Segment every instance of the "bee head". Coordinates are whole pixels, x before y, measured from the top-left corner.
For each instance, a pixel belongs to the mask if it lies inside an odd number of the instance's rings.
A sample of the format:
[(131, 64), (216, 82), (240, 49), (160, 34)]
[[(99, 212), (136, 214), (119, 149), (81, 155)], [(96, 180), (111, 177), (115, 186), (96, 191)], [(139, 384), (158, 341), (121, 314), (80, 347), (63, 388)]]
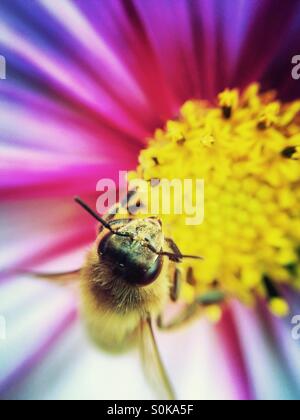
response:
[[(126, 220), (117, 220), (109, 222), (102, 218), (78, 197), (74, 200), (92, 216), (101, 223), (102, 226), (107, 229), (109, 233), (101, 239), (98, 249), (99, 257), (107, 261), (111, 264), (113, 270), (131, 284), (137, 286), (144, 286), (154, 282), (161, 273), (163, 261), (163, 257), (168, 257), (172, 262), (180, 263), (183, 258), (202, 259), (202, 257), (190, 255), (182, 255), (176, 245), (172, 252), (164, 251), (163, 247), (165, 239), (162, 230), (162, 224), (159, 219), (152, 217), (144, 219)], [(115, 223), (119, 225), (118, 229), (112, 228)]]
[(164, 239), (161, 222), (155, 218), (146, 218), (148, 219), (133, 220), (126, 223), (118, 229), (117, 233), (110, 232), (101, 240), (98, 250), (99, 255), (105, 260), (111, 263), (114, 271), (129, 283), (135, 286), (145, 286), (155, 281), (161, 272), (163, 261), (163, 257), (160, 253), (163, 247)]

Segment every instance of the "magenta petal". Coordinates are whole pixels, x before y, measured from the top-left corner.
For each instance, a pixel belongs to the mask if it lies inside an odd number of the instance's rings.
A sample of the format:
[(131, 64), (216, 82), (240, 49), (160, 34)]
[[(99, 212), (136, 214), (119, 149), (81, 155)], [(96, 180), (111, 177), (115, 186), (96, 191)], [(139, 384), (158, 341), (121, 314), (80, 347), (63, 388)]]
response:
[[(11, 269), (13, 267), (21, 270), (32, 269), (33, 265), (41, 264), (67, 254), (90, 244), (94, 241), (96, 233), (96, 222), (87, 216), (70, 198), (70, 202), (61, 199), (43, 200), (36, 200), (2, 202), (0, 211), (1, 219), (1, 240), (5, 247), (5, 253), (1, 253), (0, 258), (0, 271)], [(79, 259), (73, 268), (79, 268), (82, 264), (82, 260)], [(8, 280), (7, 276), (3, 276), (2, 281)]]
[(286, 364), (281, 357), (278, 346), (274, 340), (274, 336), (267, 323), (266, 317), (261, 315), (258, 306), (255, 311), (244, 308), (239, 304), (235, 304), (234, 311), (237, 325), (241, 341), (243, 352), (251, 380), (255, 398), (265, 400), (286, 400), (295, 399), (297, 392), (292, 378), (290, 375)]
[(182, 102), (191, 97), (199, 96), (201, 92), (201, 78), (195, 77), (197, 71), (196, 52), (193, 37), (188, 2), (180, 0), (172, 3), (166, 0), (158, 2), (149, 0), (143, 1), (136, 0), (134, 3), (146, 32), (146, 34), (151, 43), (153, 50), (161, 70), (165, 85), (172, 96), (171, 97), (175, 107), (178, 107)]
[[(256, 11), (253, 15), (247, 29), (247, 34), (245, 38), (239, 60), (233, 80), (236, 85), (243, 87), (253, 81), (259, 80), (267, 69), (272, 64), (272, 60), (278, 49), (278, 40), (284, 40), (291, 24), (299, 8), (299, 3), (296, 1), (283, 2), (279, 0), (264, 0), (259, 2), (253, 1)], [(287, 79), (290, 75), (290, 71), (286, 76)]]
[(295, 13), (287, 30), (285, 35), (282, 38), (263, 77), (263, 85), (269, 88), (276, 88), (281, 98), (285, 100), (291, 100), (299, 98), (300, 94), (300, 83), (291, 77), (292, 66), (292, 57), (299, 54), (299, 47), (298, 47), (300, 36), (300, 6), (298, 3), (298, 9)]
[(232, 310), (228, 307), (227, 307), (223, 315), (222, 321), (217, 325), (217, 330), (220, 335), (221, 340), (220, 342), (226, 355), (226, 360), (229, 365), (233, 380), (236, 385), (238, 395), (240, 400), (250, 400), (254, 399), (254, 396), (251, 385), (250, 378), (245, 361), (241, 344), (238, 331)]
[(49, 351), (63, 335), (66, 331), (69, 328), (73, 325), (77, 317), (77, 312), (74, 307), (67, 310), (56, 323), (51, 326), (48, 326), (49, 329), (35, 349), (33, 349), (31, 353), (25, 356), (14, 369), (5, 377), (0, 379), (0, 397), (9, 391), (9, 389), (20, 382), (45, 356)]

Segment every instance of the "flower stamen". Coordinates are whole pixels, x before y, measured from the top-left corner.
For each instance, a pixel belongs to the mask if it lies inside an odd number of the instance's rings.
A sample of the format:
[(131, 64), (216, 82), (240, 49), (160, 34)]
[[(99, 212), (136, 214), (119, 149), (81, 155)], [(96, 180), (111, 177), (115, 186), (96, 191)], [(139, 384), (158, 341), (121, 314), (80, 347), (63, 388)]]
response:
[(268, 303), (271, 312), (275, 315), (282, 317), (287, 316), (289, 313), (289, 307), (286, 301), (283, 299), (274, 283), (268, 276), (264, 276), (263, 278), (263, 282), (266, 290)]
[(300, 147), (294, 146), (289, 146), (284, 149), (283, 148), (282, 155), (283, 157), (289, 159), (293, 159), (298, 160), (300, 157)]
[(219, 101), (219, 106), (220, 106), (222, 110), (223, 116), (225, 119), (230, 119), (232, 115), (232, 111), (237, 108), (238, 102), (238, 92), (236, 89), (232, 90), (227, 89), (223, 92), (218, 95)]
[[(158, 129), (146, 149), (141, 152), (139, 166), (133, 177), (147, 179), (203, 179), (205, 183), (205, 218), (201, 225), (186, 226), (184, 216), (177, 214), (159, 214), (166, 229), (185, 254), (204, 255), (204, 262), (184, 261), (180, 267), (186, 280), (181, 297), (186, 301), (209, 295), (213, 289), (233, 297), (248, 305), (254, 305), (257, 294), (265, 299), (273, 313), (285, 317), (288, 312), (288, 305), (279, 293), (280, 285), (288, 285), (300, 289), (300, 264), (298, 252), (300, 248), (300, 121), (299, 117), (300, 101), (282, 104), (274, 98), (274, 92), (259, 94), (259, 84), (253, 84), (240, 94), (238, 90), (226, 90), (218, 96), (219, 107), (212, 106), (205, 101), (188, 100), (182, 107), (178, 118), (167, 123), (165, 129)], [(152, 160), (155, 155), (160, 165)], [(286, 267), (295, 267), (293, 271)]]

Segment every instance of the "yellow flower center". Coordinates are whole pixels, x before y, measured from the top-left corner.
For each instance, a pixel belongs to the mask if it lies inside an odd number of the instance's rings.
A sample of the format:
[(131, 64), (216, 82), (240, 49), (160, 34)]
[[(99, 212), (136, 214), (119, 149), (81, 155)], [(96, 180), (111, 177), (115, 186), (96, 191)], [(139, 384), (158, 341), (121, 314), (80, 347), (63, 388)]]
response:
[[(184, 260), (181, 267), (186, 280), (182, 292), (182, 298), (188, 302), (215, 291), (222, 292), (228, 298), (236, 298), (249, 306), (259, 297), (266, 298), (273, 313), (284, 317), (288, 312), (288, 306), (281, 294), (281, 285), (287, 284), (300, 289), (300, 101), (286, 104), (279, 103), (274, 92), (260, 94), (258, 84), (252, 84), (241, 95), (238, 90), (227, 90), (219, 95), (219, 102), (216, 107), (204, 101), (190, 100), (182, 106), (178, 119), (167, 122), (165, 129), (158, 129), (146, 149), (141, 152), (139, 169), (132, 176), (146, 179), (203, 179), (205, 183), (205, 217), (202, 225), (187, 225), (181, 215), (161, 215), (164, 224), (184, 254), (203, 255), (204, 261)], [(216, 305), (211, 308), (212, 317), (216, 316)]]

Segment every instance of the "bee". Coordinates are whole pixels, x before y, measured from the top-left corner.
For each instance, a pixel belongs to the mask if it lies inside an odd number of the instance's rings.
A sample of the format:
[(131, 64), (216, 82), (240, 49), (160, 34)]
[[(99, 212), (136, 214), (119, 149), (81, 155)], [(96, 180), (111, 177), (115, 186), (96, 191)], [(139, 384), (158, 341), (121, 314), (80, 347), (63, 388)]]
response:
[[(67, 273), (53, 274), (34, 274), (45, 279), (63, 282), (73, 281), (77, 276), (80, 280), (81, 311), (89, 334), (92, 339), (100, 348), (113, 353), (122, 352), (135, 345), (140, 345), (142, 359), (147, 375), (152, 377), (152, 381), (160, 394), (170, 399), (175, 399), (174, 392), (161, 359), (153, 330), (153, 322), (157, 322), (159, 327), (163, 328), (161, 315), (169, 300), (176, 301), (178, 297), (180, 285), (180, 272), (176, 265), (186, 258), (202, 258), (194, 256), (183, 255), (173, 240), (164, 236), (162, 223), (157, 217), (138, 218), (129, 212), (126, 218), (115, 218), (122, 203), (118, 205), (102, 218), (79, 198), (75, 198), (76, 202), (95, 219), (100, 223), (96, 240), (88, 252), (83, 267), (79, 270)], [(129, 193), (126, 202), (130, 199), (133, 193)]]

